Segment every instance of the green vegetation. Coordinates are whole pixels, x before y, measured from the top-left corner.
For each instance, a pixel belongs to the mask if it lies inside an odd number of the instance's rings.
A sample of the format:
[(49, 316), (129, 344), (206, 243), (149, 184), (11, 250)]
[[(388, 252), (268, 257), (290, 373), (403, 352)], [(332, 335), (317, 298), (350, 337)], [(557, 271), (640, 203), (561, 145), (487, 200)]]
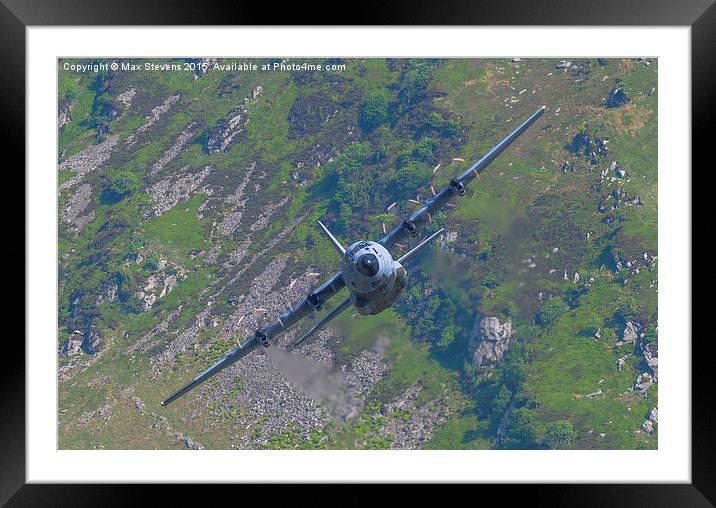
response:
[(127, 196), (137, 191), (141, 186), (141, 179), (134, 173), (126, 171), (122, 171), (112, 176), (110, 182), (104, 190), (102, 196), (103, 202), (111, 204), (115, 203)]
[(384, 89), (371, 91), (362, 104), (360, 109), (359, 124), (364, 130), (369, 132), (381, 125), (385, 123), (389, 120), (389, 102), (390, 96), (388, 90)]
[(543, 304), (537, 316), (537, 322), (545, 327), (548, 326), (563, 315), (568, 309), (567, 305), (560, 297), (553, 297)]
[(560, 449), (568, 447), (572, 442), (576, 436), (571, 422), (564, 420), (554, 422), (550, 425), (545, 435), (544, 440), (545, 444), (551, 449)]
[(158, 242), (171, 252), (179, 252), (186, 257), (191, 249), (200, 249), (206, 247), (205, 227), (203, 221), (197, 218), (197, 209), (206, 198), (204, 194), (196, 194), (180, 206), (174, 208), (159, 217), (147, 221), (144, 226), (144, 237), (151, 243)]

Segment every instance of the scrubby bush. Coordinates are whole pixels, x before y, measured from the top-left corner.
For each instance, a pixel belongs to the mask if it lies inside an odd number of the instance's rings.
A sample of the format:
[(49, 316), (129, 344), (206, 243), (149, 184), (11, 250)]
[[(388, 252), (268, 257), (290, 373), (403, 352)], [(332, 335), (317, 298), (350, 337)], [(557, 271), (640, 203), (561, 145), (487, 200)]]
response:
[(426, 123), (427, 128), (437, 131), (441, 130), (443, 128), (444, 120), (441, 114), (437, 111), (433, 111), (427, 116)]
[(107, 92), (100, 92), (95, 95), (89, 119), (90, 125), (98, 131), (101, 131), (106, 129), (108, 123), (116, 117), (117, 111), (113, 105), (111, 95)]
[(527, 408), (521, 408), (513, 410), (509, 415), (507, 422), (506, 435), (502, 444), (504, 448), (513, 449), (533, 449), (538, 447), (537, 435), (538, 421), (538, 416), (534, 411)]
[(502, 383), (514, 394), (519, 393), (523, 385), (526, 378), (526, 374), (527, 352), (524, 346), (519, 342), (513, 341), (504, 356), (499, 370)]
[(535, 341), (539, 336), (542, 331), (541, 328), (533, 324), (528, 324), (520, 324), (517, 328), (517, 334), (521, 341), (525, 343), (529, 343)]
[(78, 97), (79, 96), (79, 92), (77, 87), (76, 85), (74, 86), (68, 87), (64, 94), (64, 98), (70, 103), (74, 102)]
[(482, 280), (480, 284), (484, 287), (489, 288), (495, 288), (497, 284), (497, 275), (493, 273), (488, 273)]
[(560, 297), (551, 297), (543, 304), (537, 315), (537, 322), (541, 325), (545, 327), (551, 324), (568, 311), (568, 306)]
[(633, 318), (638, 312), (638, 305), (635, 299), (630, 296), (625, 297), (616, 310), (614, 314), (614, 319), (620, 322), (625, 323)]
[(460, 131), (460, 126), (459, 122), (453, 119), (449, 119), (445, 124), (443, 131), (444, 136), (449, 137), (454, 137), (458, 135)]
[(434, 151), (439, 145), (438, 141), (432, 138), (428, 137), (424, 137), (419, 141), (414, 149), (412, 154), (415, 159), (419, 161), (427, 162), (432, 160)]
[(551, 449), (561, 449), (569, 447), (575, 438), (575, 432), (571, 423), (566, 420), (561, 420), (551, 424), (545, 434), (544, 441), (547, 446)]
[(414, 198), (417, 191), (429, 182), (432, 172), (430, 168), (424, 164), (413, 161), (398, 170), (395, 175), (391, 180), (391, 187), (395, 192), (395, 197), (399, 199), (405, 199)]
[(646, 328), (643, 339), (645, 343), (650, 343), (656, 341), (658, 337), (657, 327), (655, 325), (651, 324), (646, 327)]
[(112, 204), (121, 200), (125, 197), (137, 191), (141, 186), (141, 180), (139, 176), (129, 171), (123, 171), (112, 176), (108, 184), (103, 191), (102, 196), (102, 201), (105, 203)]
[(492, 405), (492, 412), (493, 416), (497, 417), (503, 414), (507, 407), (512, 397), (512, 394), (508, 388), (503, 384), (500, 388), (496, 396), (493, 400)]
[(389, 118), (389, 92), (384, 89), (379, 89), (371, 92), (360, 105), (359, 125), (365, 132), (369, 132), (381, 125), (388, 122)]

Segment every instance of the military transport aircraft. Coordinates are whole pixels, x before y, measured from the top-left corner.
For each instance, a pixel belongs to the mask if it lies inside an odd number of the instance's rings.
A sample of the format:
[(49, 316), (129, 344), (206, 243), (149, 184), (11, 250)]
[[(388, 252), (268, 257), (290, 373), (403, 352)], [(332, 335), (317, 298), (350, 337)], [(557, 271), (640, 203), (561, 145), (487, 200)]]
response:
[(345, 248), (320, 220), (319, 225), (341, 257), (341, 270), (315, 290), (265, 326), (259, 329), (242, 345), (233, 350), (164, 401), (161, 405), (167, 405), (188, 392), (203, 382), (244, 357), (260, 346), (269, 347), (271, 340), (307, 316), (321, 310), (327, 301), (345, 287), (350, 291), (348, 296), (293, 344), (298, 345), (310, 337), (351, 305), (362, 315), (375, 315), (389, 307), (397, 300), (407, 283), (407, 275), (404, 265), (431, 241), (441, 233), (443, 229), (434, 232), (398, 259), (394, 259), (389, 250), (408, 237), (417, 237), (421, 227), (432, 223), (432, 216), (457, 196), (465, 195), (467, 185), (475, 178), (537, 120), (544, 112), (547, 106), (542, 106), (511, 133), (459, 176), (452, 179), (448, 185), (429, 199), (416, 211), (377, 242), (371, 241), (358, 241)]

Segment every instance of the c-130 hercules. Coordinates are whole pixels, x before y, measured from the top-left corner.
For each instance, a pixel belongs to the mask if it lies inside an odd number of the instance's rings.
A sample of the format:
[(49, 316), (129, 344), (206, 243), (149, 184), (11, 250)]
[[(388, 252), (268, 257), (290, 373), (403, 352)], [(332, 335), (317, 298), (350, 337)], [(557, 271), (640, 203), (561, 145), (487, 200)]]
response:
[(269, 347), (271, 340), (310, 314), (321, 310), (326, 302), (346, 286), (350, 295), (292, 345), (300, 344), (353, 304), (360, 315), (375, 315), (389, 307), (397, 300), (407, 283), (407, 274), (403, 265), (441, 233), (443, 229), (434, 232), (397, 260), (388, 251), (406, 237), (417, 237), (421, 226), (432, 223), (431, 217), (455, 197), (464, 195), (468, 184), (475, 178), (522, 134), (544, 113), (546, 106), (542, 106), (510, 134), (439, 192), (429, 199), (416, 211), (377, 242), (369, 241), (358, 241), (345, 248), (319, 220), (319, 225), (341, 257), (341, 270), (302, 300), (294, 305), (267, 325), (257, 330), (243, 346), (237, 347), (164, 401), (161, 405), (167, 405), (242, 358), (260, 346)]

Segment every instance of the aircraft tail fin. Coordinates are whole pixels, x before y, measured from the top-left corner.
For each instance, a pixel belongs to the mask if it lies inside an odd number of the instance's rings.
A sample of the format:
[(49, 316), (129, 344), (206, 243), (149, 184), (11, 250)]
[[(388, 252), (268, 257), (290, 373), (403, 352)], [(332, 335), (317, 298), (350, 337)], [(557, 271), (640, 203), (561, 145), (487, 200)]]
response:
[(318, 223), (331, 242), (337, 252), (342, 256), (345, 254), (345, 249), (342, 245), (328, 229), (319, 219)]
[(398, 262), (402, 264), (407, 261), (415, 255), (431, 241), (444, 231), (444, 228), (441, 228), (430, 236), (421, 242), (408, 252), (398, 259)]

